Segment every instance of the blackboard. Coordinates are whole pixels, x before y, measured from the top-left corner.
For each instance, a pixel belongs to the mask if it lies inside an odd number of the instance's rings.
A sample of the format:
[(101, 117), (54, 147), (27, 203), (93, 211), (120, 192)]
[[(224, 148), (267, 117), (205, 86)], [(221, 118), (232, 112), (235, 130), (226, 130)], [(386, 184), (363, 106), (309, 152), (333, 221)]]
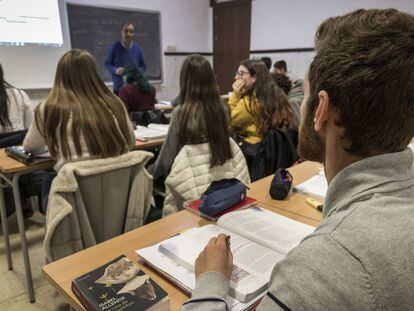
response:
[(122, 24), (126, 21), (132, 21), (135, 25), (135, 30), (134, 41), (139, 44), (143, 51), (145, 61), (147, 66), (146, 75), (151, 81), (162, 81), (161, 33), (160, 24), (160, 12), (139, 11), (135, 11), (116, 8), (95, 7), (68, 3), (67, 8), (70, 38), (72, 48), (80, 48), (89, 51), (95, 58), (99, 73), (105, 82), (112, 82), (110, 73), (105, 68), (104, 62), (110, 47), (113, 43), (121, 39), (121, 30)]

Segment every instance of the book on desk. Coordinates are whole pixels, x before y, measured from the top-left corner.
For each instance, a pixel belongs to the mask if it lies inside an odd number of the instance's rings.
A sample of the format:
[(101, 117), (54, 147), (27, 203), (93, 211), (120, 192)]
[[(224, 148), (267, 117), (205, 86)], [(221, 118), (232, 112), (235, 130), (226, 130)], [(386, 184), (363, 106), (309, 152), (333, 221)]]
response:
[(198, 215), (199, 216), (215, 222), (216, 221), (222, 216), (228, 213), (232, 212), (249, 208), (256, 205), (257, 204), (257, 200), (250, 197), (245, 197), (243, 200), (231, 207), (221, 212), (215, 216), (210, 216), (205, 214), (200, 211), (200, 207), (203, 201), (199, 199), (197, 200), (191, 200), (184, 202), (183, 207), (188, 210)]
[(169, 127), (169, 124), (159, 124), (149, 123), (147, 127), (138, 125), (135, 131), (134, 131), (136, 139), (142, 141), (154, 140), (156, 139), (165, 138), (167, 135)]
[(121, 256), (94, 270), (73, 280), (72, 283), (72, 291), (80, 301), (87, 311), (142, 310), (160, 311), (169, 310), (169, 301), (167, 293), (144, 273), (140, 268), (134, 265), (126, 256)]
[(313, 232), (314, 228), (269, 211), (256, 207), (244, 210), (229, 213), (219, 218), (216, 225), (209, 224), (198, 228), (193, 228), (179, 235), (166, 240), (156, 245), (142, 249), (137, 251), (138, 255), (149, 265), (171, 280), (187, 292), (192, 292), (195, 287), (194, 265), (197, 257), (211, 238), (223, 233), (230, 236), (234, 264), (230, 287), (230, 291), (227, 301), (230, 310), (247, 310), (263, 296), (267, 289), (274, 264), (283, 259), (290, 250), (300, 243), (303, 238)]
[(35, 164), (52, 161), (53, 160), (49, 152), (44, 152), (37, 154), (32, 153), (25, 151), (23, 147), (21, 146), (12, 146), (5, 148), (5, 150), (6, 154), (11, 157), (27, 165)]

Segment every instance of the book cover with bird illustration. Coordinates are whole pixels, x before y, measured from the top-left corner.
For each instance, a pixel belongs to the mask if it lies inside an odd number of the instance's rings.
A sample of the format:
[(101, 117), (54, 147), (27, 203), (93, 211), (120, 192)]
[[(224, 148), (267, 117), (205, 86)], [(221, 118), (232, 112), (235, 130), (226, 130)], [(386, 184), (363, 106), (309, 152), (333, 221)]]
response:
[(167, 293), (128, 258), (124, 256), (120, 256), (104, 265), (72, 281), (72, 290), (86, 310), (113, 311), (144, 310), (158, 311), (169, 310), (169, 301)]

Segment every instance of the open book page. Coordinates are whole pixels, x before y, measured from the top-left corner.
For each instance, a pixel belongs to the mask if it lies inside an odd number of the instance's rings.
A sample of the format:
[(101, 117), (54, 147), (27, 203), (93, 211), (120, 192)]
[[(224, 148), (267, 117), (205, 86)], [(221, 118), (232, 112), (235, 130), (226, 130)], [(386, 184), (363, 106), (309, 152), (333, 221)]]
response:
[[(219, 218), (217, 225), (227, 230), (238, 234), (250, 240), (260, 244), (285, 255), (292, 249), (299, 244), (302, 239), (314, 231), (314, 227), (301, 223), (267, 210), (258, 207), (254, 207), (246, 210), (233, 212), (225, 215)], [(233, 243), (232, 238), (230, 243)]]
[(149, 124), (148, 124), (147, 128), (150, 129), (160, 131), (165, 133), (166, 135), (167, 133), (169, 128), (169, 124), (161, 124), (151, 123)]
[[(160, 271), (175, 283), (183, 287), (185, 291), (192, 292), (195, 287), (195, 274), (181, 266), (173, 260), (162, 253), (159, 249), (160, 243), (159, 244), (138, 250), (136, 250), (136, 253), (155, 269)], [(226, 300), (230, 310), (235, 311), (241, 311), (247, 309), (264, 295), (264, 292), (251, 300), (244, 303), (229, 296), (227, 296)]]
[(310, 194), (317, 195), (323, 198), (325, 198), (328, 188), (328, 186), (326, 178), (324, 175), (319, 174), (314, 176), (302, 183), (296, 186), (295, 185), (295, 190), (306, 194)]
[(137, 139), (145, 141), (146, 140), (156, 139), (163, 138), (167, 136), (168, 129), (169, 128), (164, 126), (159, 128), (153, 129), (155, 128), (150, 128), (142, 126), (137, 126), (137, 128), (134, 132)]
[(214, 225), (208, 225), (188, 231), (181, 235), (160, 244), (160, 251), (177, 262), (182, 266), (191, 271), (194, 271), (195, 262), (200, 253), (208, 243), (211, 238), (223, 233), (231, 236), (231, 250), (233, 254), (233, 260), (234, 264), (232, 277), (230, 285), (232, 296), (242, 301), (249, 300), (267, 288), (268, 283), (274, 264), (285, 257), (281, 254), (236, 234)]

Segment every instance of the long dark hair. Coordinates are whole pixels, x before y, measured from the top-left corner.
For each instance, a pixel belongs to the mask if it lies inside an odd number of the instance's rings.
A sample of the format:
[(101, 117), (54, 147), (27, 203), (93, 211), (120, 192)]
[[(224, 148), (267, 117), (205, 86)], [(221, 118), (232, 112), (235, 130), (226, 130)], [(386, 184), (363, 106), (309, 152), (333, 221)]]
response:
[[(99, 76), (94, 59), (90, 53), (84, 50), (72, 49), (64, 54), (60, 59), (57, 66), (54, 85), (45, 102), (44, 116), (42, 119), (39, 104), (35, 111), (35, 120), (38, 128), (42, 129), (42, 133), (46, 140), (50, 153), (55, 157), (60, 153), (63, 157), (68, 159), (72, 158), (68, 137), (70, 133), (73, 138), (76, 154), (81, 157), (82, 153), (81, 137), (83, 137), (87, 149), (92, 156), (105, 158), (119, 155), (127, 152), (134, 143), (129, 132), (127, 115), (123, 104), (119, 98), (109, 91)], [(70, 119), (73, 125), (70, 129), (67, 125)]]
[(200, 55), (194, 54), (187, 57), (183, 64), (180, 75), (180, 94), (182, 114), (179, 135), (179, 141), (181, 145), (201, 143), (208, 142), (211, 154), (210, 167), (218, 166), (223, 164), (228, 160), (232, 158), (232, 153), (229, 138), (229, 127), (228, 120), (216, 81), (214, 73), (208, 61)]
[[(269, 130), (273, 128), (293, 128), (297, 127), (294, 114), (286, 96), (274, 82), (271, 75), (262, 61), (258, 60), (245, 60), (240, 63), (240, 65), (246, 67), (251, 76), (255, 76), (256, 80), (253, 87), (246, 96), (249, 96), (249, 104), (248, 111), (255, 117), (255, 124), (258, 130), (260, 136), (264, 137)], [(257, 100), (258, 101), (253, 101), (253, 93)]]
[(150, 93), (152, 89), (152, 88), (147, 78), (146, 78), (138, 67), (134, 65), (133, 65), (126, 67), (124, 76), (125, 74), (126, 81), (127, 83), (135, 85), (138, 89), (139, 90), (146, 93)]
[(2, 67), (0, 63), (0, 124), (3, 129), (11, 129), (12, 125), (9, 118), (9, 109), (8, 105), (9, 99), (6, 90), (6, 88), (12, 88), (14, 87), (4, 80), (4, 73)]

